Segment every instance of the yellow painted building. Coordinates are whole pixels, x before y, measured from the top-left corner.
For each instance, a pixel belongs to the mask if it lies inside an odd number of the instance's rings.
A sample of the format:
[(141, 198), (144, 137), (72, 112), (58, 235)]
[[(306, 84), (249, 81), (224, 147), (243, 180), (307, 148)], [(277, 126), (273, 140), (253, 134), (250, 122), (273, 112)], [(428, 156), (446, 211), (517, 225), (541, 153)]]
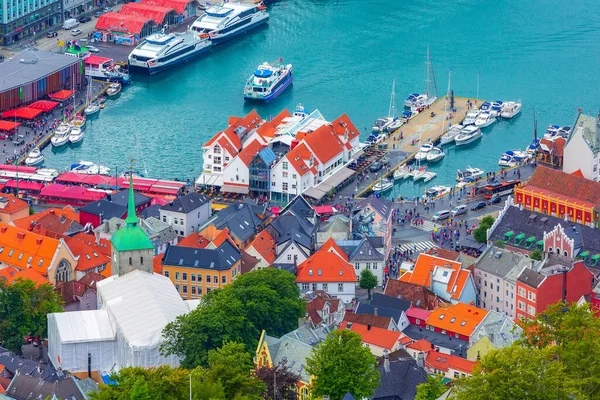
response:
[(487, 336), (483, 336), (483, 337), (470, 347), (467, 351), (467, 359), (471, 361), (476, 361), (480, 358), (486, 355), (492, 351), (496, 349), (490, 340)]

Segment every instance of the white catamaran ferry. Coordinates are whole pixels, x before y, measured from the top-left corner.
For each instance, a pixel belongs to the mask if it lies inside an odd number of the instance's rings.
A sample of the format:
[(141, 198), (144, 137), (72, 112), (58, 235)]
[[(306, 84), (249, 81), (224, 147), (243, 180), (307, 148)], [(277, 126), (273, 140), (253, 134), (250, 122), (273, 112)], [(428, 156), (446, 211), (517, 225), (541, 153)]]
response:
[(190, 28), (193, 32), (209, 34), (211, 41), (216, 44), (226, 41), (244, 33), (268, 21), (269, 16), (264, 5), (252, 4), (226, 3), (221, 6), (210, 6), (203, 15), (194, 22)]
[(260, 100), (268, 102), (274, 99), (288, 87), (292, 83), (293, 77), (292, 64), (284, 65), (280, 58), (280, 65), (276, 66), (272, 65), (267, 62), (261, 64), (249, 78), (246, 83), (244, 91), (244, 98), (250, 100)]
[(201, 54), (210, 48), (211, 43), (208, 39), (208, 35), (203, 35), (192, 32), (184, 33), (157, 33), (149, 36), (130, 53), (128, 60), (130, 67), (140, 68), (146, 70), (151, 74), (163, 71), (187, 61), (193, 57)]

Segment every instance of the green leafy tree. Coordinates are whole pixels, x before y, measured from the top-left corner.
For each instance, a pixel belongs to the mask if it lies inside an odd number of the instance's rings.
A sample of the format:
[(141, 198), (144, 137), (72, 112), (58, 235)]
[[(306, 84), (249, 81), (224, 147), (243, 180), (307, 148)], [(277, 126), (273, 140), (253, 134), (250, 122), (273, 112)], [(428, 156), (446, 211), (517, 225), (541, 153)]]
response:
[(365, 269), (366, 270), (361, 271), (359, 283), (360, 288), (363, 289), (367, 289), (368, 291), (368, 296), (370, 299), (371, 295), (371, 289), (373, 289), (377, 287), (377, 279), (375, 275), (369, 270)]
[(538, 261), (542, 260), (543, 256), (543, 254), (541, 250), (536, 248), (531, 253), (529, 257), (533, 260), (537, 260)]
[(445, 379), (443, 375), (436, 374), (428, 376), (426, 383), (421, 384), (417, 386), (417, 394), (414, 400), (435, 400), (447, 391), (447, 387), (441, 382)]
[(264, 384), (265, 386), (262, 397), (265, 400), (278, 400), (282, 399), (289, 400), (295, 400), (298, 398), (297, 393), (297, 384), (301, 377), (289, 369), (285, 361), (280, 364), (272, 367), (264, 366), (256, 370), (255, 374)]
[(312, 384), (313, 396), (320, 396), (329, 395), (332, 400), (340, 400), (348, 392), (358, 399), (370, 397), (378, 386), (380, 374), (377, 368), (377, 362), (375, 357), (368, 348), (363, 345), (360, 335), (349, 330), (336, 330), (330, 332), (325, 341), (318, 344), (306, 361), (306, 371), (313, 377)]
[(295, 276), (287, 271), (269, 268), (239, 276), (233, 283), (219, 290), (215, 290), (204, 296), (201, 305), (190, 313), (179, 317), (165, 327), (163, 334), (165, 339), (161, 349), (164, 354), (174, 354), (183, 358), (182, 366), (192, 368), (200, 365), (204, 366), (208, 365), (208, 352), (222, 346), (224, 342), (231, 341), (243, 343), (247, 352), (255, 351), (262, 329), (271, 335), (281, 336), (297, 327), (297, 319), (304, 315), (305, 305), (295, 281)]
[(63, 311), (63, 303), (59, 294), (55, 292), (49, 284), (38, 285), (32, 281), (18, 279), (11, 284), (7, 283), (4, 279), (0, 279), (0, 345), (14, 352), (19, 353), (24, 342), (24, 337), (28, 335), (43, 337), (47, 337), (47, 314)]
[(477, 228), (473, 232), (473, 236), (477, 242), (484, 243), (487, 241), (487, 231), (491, 226), (495, 220), (492, 216), (486, 216), (482, 218), (481, 222)]
[(249, 373), (253, 368), (253, 364), (251, 355), (245, 351), (245, 347), (243, 343), (227, 342), (219, 349), (209, 351), (208, 358), (209, 368), (207, 374), (208, 380), (214, 382), (219, 381), (222, 385), (227, 398), (233, 398), (237, 395), (246, 396), (250, 398), (259, 398), (264, 388), (261, 380)]

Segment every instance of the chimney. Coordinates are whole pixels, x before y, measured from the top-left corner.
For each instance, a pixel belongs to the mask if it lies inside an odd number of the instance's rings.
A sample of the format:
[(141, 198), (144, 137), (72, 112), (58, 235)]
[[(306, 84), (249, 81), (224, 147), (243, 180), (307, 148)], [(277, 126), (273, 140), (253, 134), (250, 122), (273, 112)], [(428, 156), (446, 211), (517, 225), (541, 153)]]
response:
[(375, 307), (374, 310), (374, 316), (378, 316), (378, 307)]
[(418, 367), (423, 368), (424, 368), (424, 354), (423, 352), (419, 352), (417, 356), (417, 363)]
[(109, 221), (107, 220), (105, 221), (104, 222), (104, 231), (105, 233), (109, 233), (110, 228), (109, 227)]
[(49, 213), (51, 214), (55, 214), (55, 209), (50, 209)]
[(390, 372), (390, 363), (388, 351), (386, 348), (384, 351), (384, 368), (385, 372)]
[(370, 331), (371, 329), (371, 323), (368, 323), (367, 326), (367, 330)]
[(530, 259), (531, 269), (531, 270), (535, 270), (534, 266), (535, 262), (536, 261), (532, 259), (531, 261)]
[(62, 224), (64, 224), (65, 223), (67, 218), (66, 218), (65, 214), (61, 214), (59, 218), (59, 222)]
[(88, 377), (90, 378), (92, 377), (91, 372), (91, 353), (88, 353)]

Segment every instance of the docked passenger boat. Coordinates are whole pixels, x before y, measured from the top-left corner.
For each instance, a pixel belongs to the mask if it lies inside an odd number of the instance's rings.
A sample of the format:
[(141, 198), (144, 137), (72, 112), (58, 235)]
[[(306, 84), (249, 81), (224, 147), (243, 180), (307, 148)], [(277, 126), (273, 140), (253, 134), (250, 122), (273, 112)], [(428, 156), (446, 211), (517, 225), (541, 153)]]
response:
[(268, 102), (274, 99), (288, 87), (292, 84), (293, 76), (292, 64), (283, 65), (281, 58), (278, 66), (272, 65), (267, 62), (260, 65), (249, 78), (246, 83), (244, 90), (244, 99), (251, 100), (260, 100)]
[(489, 126), (495, 122), (496, 122), (496, 117), (494, 117), (488, 112), (481, 112), (476, 119), (474, 125), (480, 128), (484, 128)]
[(118, 95), (121, 91), (122, 87), (120, 83), (116, 82), (114, 82), (110, 84), (106, 92), (109, 97), (113, 97)]
[(72, 125), (75, 127), (79, 127), (82, 128), (85, 126), (86, 122), (86, 115), (84, 114), (77, 114), (72, 121)]
[(557, 125), (551, 125), (553, 124), (549, 125), (544, 135), (544, 138), (549, 139), (559, 134), (560, 127)]
[(460, 134), (455, 137), (455, 142), (457, 146), (464, 145), (471, 143), (481, 138), (483, 134), (479, 128), (479, 127), (472, 125), (464, 127)]
[(25, 160), (25, 164), (28, 166), (38, 166), (44, 163), (44, 157), (40, 149), (36, 147), (29, 154)]
[(380, 179), (373, 187), (373, 192), (378, 193), (385, 193), (390, 191), (393, 187), (393, 183), (392, 181)]
[(518, 115), (521, 111), (522, 105), (522, 103), (518, 102), (510, 101), (503, 104), (502, 109), (500, 116), (503, 118), (509, 119), (513, 118)]
[(69, 134), (68, 139), (71, 144), (75, 144), (80, 143), (83, 139), (84, 135), (84, 131), (82, 128), (78, 127), (72, 127), (72, 128)]
[(473, 110), (468, 113), (462, 123), (462, 125), (466, 126), (470, 125), (474, 125), (477, 118), (479, 114), (479, 110)]
[(437, 147), (433, 147), (430, 152), (427, 153), (426, 160), (430, 163), (438, 162), (438, 161), (442, 160), (445, 156), (445, 154), (443, 150)]
[(448, 131), (441, 137), (440, 141), (440, 145), (444, 145), (448, 144), (455, 143), (455, 139), (460, 133), (464, 127), (463, 125), (459, 124), (450, 127)]
[(393, 176), (394, 180), (398, 180), (403, 179), (411, 172), (410, 168), (404, 165), (395, 170)]
[(73, 172), (84, 174), (95, 174), (108, 175), (110, 172), (110, 168), (101, 165), (97, 165), (91, 162), (87, 161), (79, 161), (79, 162), (72, 164), (69, 170)]
[(504, 103), (501, 101), (494, 101), (491, 106), (490, 109), (489, 113), (494, 117), (498, 117), (501, 115), (502, 109)]
[(204, 14), (195, 21), (189, 29), (195, 32), (208, 34), (211, 40), (215, 45), (224, 42), (244, 33), (267, 22), (269, 18), (265, 5), (253, 4), (231, 3), (225, 3), (222, 5), (217, 5), (209, 7)]
[(430, 188), (425, 190), (425, 194), (426, 198), (434, 198), (448, 194), (451, 190), (451, 188), (447, 186), (443, 186), (439, 185), (440, 186), (434, 186)]
[(69, 141), (69, 135), (71, 128), (70, 124), (65, 123), (61, 123), (56, 129), (52, 138), (51, 139), (51, 144), (55, 147), (60, 147), (67, 144)]
[(113, 59), (95, 55), (91, 55), (85, 59), (85, 72), (86, 76), (92, 79), (103, 80), (113, 82), (129, 83), (130, 77), (128, 70), (116, 64)]
[(165, 34), (161, 32), (150, 35), (130, 53), (128, 58), (129, 66), (141, 69), (151, 74), (157, 73), (181, 64), (205, 52), (210, 48), (211, 44), (207, 33), (189, 32)]
[(456, 180), (459, 182), (466, 182), (473, 181), (480, 177), (482, 177), (485, 173), (485, 171), (479, 168), (474, 168), (469, 166), (464, 170), (458, 170)]

